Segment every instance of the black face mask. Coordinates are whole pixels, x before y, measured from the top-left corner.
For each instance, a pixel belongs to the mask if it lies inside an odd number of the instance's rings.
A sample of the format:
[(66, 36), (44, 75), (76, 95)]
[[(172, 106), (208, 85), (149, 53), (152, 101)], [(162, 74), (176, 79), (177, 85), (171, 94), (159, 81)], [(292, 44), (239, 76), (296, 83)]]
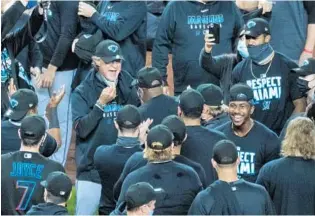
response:
[(308, 94), (307, 93), (310, 89), (308, 86), (309, 82), (300, 78), (297, 79), (297, 84), (300, 92), (304, 95)]

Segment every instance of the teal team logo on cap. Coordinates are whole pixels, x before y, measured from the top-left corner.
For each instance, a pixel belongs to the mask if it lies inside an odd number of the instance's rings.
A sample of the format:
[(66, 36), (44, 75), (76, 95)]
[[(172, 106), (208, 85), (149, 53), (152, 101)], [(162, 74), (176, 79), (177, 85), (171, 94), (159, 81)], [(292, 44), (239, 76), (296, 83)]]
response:
[(309, 60), (305, 60), (303, 63), (303, 66), (305, 66), (309, 64)]
[(108, 50), (110, 50), (112, 52), (116, 52), (118, 50), (118, 46), (116, 45), (110, 45), (109, 47), (108, 45)]
[(248, 29), (249, 28), (253, 28), (252, 27), (256, 26), (256, 22), (252, 21), (249, 21), (247, 24)]
[(18, 106), (18, 101), (14, 99), (10, 99), (10, 105), (12, 109), (13, 107), (13, 109)]

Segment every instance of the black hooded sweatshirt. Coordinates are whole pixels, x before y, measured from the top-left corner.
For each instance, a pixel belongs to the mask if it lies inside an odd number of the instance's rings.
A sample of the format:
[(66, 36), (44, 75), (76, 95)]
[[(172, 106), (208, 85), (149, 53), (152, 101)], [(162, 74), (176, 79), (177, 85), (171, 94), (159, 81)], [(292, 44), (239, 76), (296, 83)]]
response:
[(145, 66), (146, 56), (146, 37), (147, 19), (146, 15), (147, 11), (146, 3), (143, 1), (101, 1), (98, 5), (98, 12), (94, 13), (90, 20), (103, 32), (104, 38), (113, 40), (120, 44), (125, 61), (123, 61), (123, 69), (129, 72), (134, 78), (139, 70)]
[(69, 215), (69, 214), (66, 207), (52, 203), (41, 203), (37, 205), (33, 205), (29, 211), (28, 211), (26, 215)]
[(163, 74), (166, 80), (167, 75), (166, 71), (166, 67), (168, 63), (168, 54), (170, 49), (172, 52), (172, 63), (174, 74), (174, 79), (175, 95), (180, 94), (189, 85), (194, 88), (203, 83), (213, 83), (218, 85), (218, 78), (200, 68), (198, 60), (200, 51), (204, 45), (204, 34), (208, 27), (212, 23), (216, 23), (221, 25), (220, 34), (220, 43), (213, 47), (213, 54), (217, 55), (225, 53), (232, 53), (233, 48), (233, 44), (243, 24), (240, 11), (236, 6), (234, 2), (220, 1), (211, 1), (207, 3), (203, 3), (196, 1), (173, 1), (168, 4), (164, 10), (156, 36), (153, 49), (152, 58), (152, 62), (153, 66), (158, 68)]
[(99, 80), (96, 75), (97, 72), (93, 69), (86, 78), (75, 90), (72, 96), (72, 111), (74, 128), (77, 136), (76, 141), (76, 153), (77, 175), (77, 179), (80, 180), (91, 181), (97, 183), (101, 183), (97, 171), (94, 167), (94, 162), (93, 158), (96, 150), (100, 145), (109, 145), (115, 143), (117, 138), (117, 131), (114, 125), (114, 120), (117, 116), (117, 112), (126, 104), (131, 104), (136, 106), (140, 105), (140, 101), (137, 95), (137, 91), (135, 87), (131, 85), (133, 79), (129, 73), (124, 71), (121, 71), (118, 78), (117, 89), (117, 97), (111, 102), (106, 105), (103, 111), (95, 105), (103, 89), (107, 87), (107, 86), (104, 82)]

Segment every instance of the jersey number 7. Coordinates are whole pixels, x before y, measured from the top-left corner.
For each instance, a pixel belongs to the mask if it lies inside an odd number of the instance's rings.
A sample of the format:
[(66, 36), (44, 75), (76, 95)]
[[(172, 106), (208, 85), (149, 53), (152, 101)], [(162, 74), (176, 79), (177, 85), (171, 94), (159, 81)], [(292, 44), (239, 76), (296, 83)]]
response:
[(18, 206), (17, 205), (16, 210), (20, 210), (22, 211), (26, 210), (27, 207), (31, 199), (34, 192), (35, 187), (37, 182), (31, 181), (18, 180), (16, 183), (16, 188), (21, 188), (25, 189), (25, 190), (21, 199)]

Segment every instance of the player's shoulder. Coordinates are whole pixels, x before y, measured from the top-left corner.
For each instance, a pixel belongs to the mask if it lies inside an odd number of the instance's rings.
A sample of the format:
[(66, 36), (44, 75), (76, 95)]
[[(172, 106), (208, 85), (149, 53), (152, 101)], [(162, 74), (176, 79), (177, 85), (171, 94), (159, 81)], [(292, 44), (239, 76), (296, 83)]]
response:
[(265, 188), (262, 186), (258, 184), (254, 183), (244, 180), (242, 180), (241, 184), (243, 185), (243, 189), (248, 189), (248, 191), (250, 191), (254, 194), (263, 194), (267, 193)]
[(3, 154), (1, 155), (2, 167), (4, 165), (3, 162), (5, 162), (9, 160), (11, 160), (12, 156), (13, 157), (16, 152), (8, 152), (10, 153)]
[(263, 135), (263, 136), (267, 135), (275, 137), (278, 137), (276, 133), (270, 129), (262, 123), (258, 121), (255, 120), (254, 122), (255, 122), (256, 127), (259, 132), (259, 134)]

